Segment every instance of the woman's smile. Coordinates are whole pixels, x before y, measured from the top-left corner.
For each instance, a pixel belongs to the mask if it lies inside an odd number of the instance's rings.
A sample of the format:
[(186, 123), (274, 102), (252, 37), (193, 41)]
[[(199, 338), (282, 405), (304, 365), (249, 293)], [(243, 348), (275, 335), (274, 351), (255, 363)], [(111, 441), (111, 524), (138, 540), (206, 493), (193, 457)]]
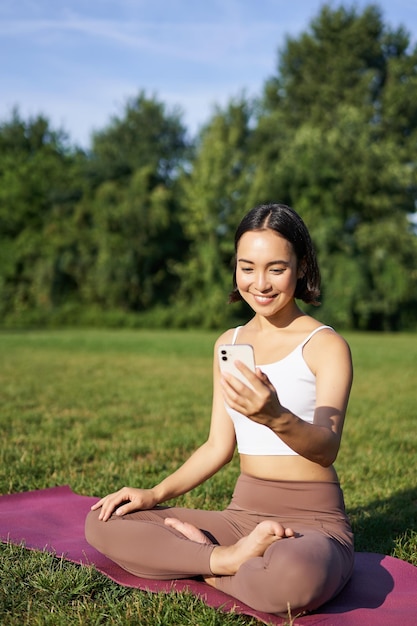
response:
[(267, 295), (260, 295), (252, 294), (257, 303), (261, 304), (268, 304), (274, 301), (274, 299), (278, 296), (276, 295), (271, 295), (265, 296)]

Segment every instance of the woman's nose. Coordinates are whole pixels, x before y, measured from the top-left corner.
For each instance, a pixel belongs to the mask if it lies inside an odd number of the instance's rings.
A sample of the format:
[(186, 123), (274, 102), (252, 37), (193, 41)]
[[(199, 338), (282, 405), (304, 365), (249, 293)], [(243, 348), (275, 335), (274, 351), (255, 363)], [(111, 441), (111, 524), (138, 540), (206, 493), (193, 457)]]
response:
[(255, 276), (255, 286), (258, 291), (266, 291), (270, 289), (271, 287), (267, 277), (264, 273), (257, 273)]

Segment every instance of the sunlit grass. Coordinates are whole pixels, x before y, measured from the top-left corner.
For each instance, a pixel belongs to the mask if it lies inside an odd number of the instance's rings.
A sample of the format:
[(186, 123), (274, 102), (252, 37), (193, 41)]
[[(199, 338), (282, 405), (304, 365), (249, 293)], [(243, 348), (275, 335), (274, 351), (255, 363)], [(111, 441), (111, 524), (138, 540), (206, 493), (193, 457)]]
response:
[[(211, 406), (213, 333), (185, 332), (105, 331), (68, 330), (49, 332), (0, 333), (0, 489), (3, 494), (67, 484), (77, 493), (98, 496), (127, 484), (150, 486), (177, 467), (207, 436)], [(381, 335), (349, 334), (355, 366), (355, 380), (337, 467), (356, 536), (356, 550), (391, 554), (417, 565), (417, 446), (416, 417), (417, 343), (414, 335)], [(78, 567), (47, 555), (4, 544), (1, 548), (0, 619), (2, 624), (214, 624), (256, 624), (248, 617), (220, 614), (187, 594), (148, 594), (120, 587), (88, 568)], [(238, 471), (237, 459), (206, 483), (180, 499), (178, 503), (203, 508), (221, 508), (228, 503)]]

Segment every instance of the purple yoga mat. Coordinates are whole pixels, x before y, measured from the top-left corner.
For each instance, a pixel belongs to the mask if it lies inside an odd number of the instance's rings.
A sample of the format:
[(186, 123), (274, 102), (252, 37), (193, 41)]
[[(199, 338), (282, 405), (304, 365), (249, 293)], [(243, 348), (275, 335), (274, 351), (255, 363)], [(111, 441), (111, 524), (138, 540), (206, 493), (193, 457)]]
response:
[[(119, 584), (153, 592), (188, 591), (199, 597), (209, 606), (228, 612), (242, 613), (256, 618), (262, 622), (281, 626), (286, 622), (281, 618), (255, 610), (204, 583), (193, 580), (157, 581), (135, 577), (123, 570), (89, 545), (84, 538), (84, 521), (89, 508), (98, 498), (75, 494), (68, 485), (43, 490), (0, 496), (0, 540), (20, 545), (23, 541), (26, 548), (49, 551), (72, 562), (93, 566)], [(356, 553), (354, 573), (346, 587), (338, 596), (315, 613), (295, 619), (294, 626), (417, 626), (417, 568), (399, 559), (374, 553)]]

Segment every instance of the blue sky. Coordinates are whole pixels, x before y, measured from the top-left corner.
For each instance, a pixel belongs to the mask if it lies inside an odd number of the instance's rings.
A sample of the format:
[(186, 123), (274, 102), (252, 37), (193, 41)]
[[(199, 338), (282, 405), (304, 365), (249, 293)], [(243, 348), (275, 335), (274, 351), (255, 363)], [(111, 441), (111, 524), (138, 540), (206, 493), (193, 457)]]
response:
[[(223, 106), (232, 98), (241, 94), (260, 95), (264, 82), (275, 72), (278, 50), (284, 43), (286, 34), (296, 36), (306, 29), (324, 3), (319, 0), (0, 0), (0, 122), (8, 120), (13, 106), (17, 106), (23, 118), (42, 113), (50, 120), (52, 127), (66, 130), (72, 142), (88, 147), (92, 130), (104, 129), (113, 115), (121, 115), (127, 99), (135, 96), (142, 90), (166, 104), (169, 110), (178, 105), (182, 111), (184, 123), (193, 134), (209, 119), (215, 104)], [(376, 0), (386, 23), (394, 27), (403, 26), (410, 32), (413, 42), (417, 41), (417, 0)], [(329, 3), (334, 7), (353, 5), (350, 0)], [(357, 0), (354, 5), (361, 8), (371, 3), (365, 0)]]

